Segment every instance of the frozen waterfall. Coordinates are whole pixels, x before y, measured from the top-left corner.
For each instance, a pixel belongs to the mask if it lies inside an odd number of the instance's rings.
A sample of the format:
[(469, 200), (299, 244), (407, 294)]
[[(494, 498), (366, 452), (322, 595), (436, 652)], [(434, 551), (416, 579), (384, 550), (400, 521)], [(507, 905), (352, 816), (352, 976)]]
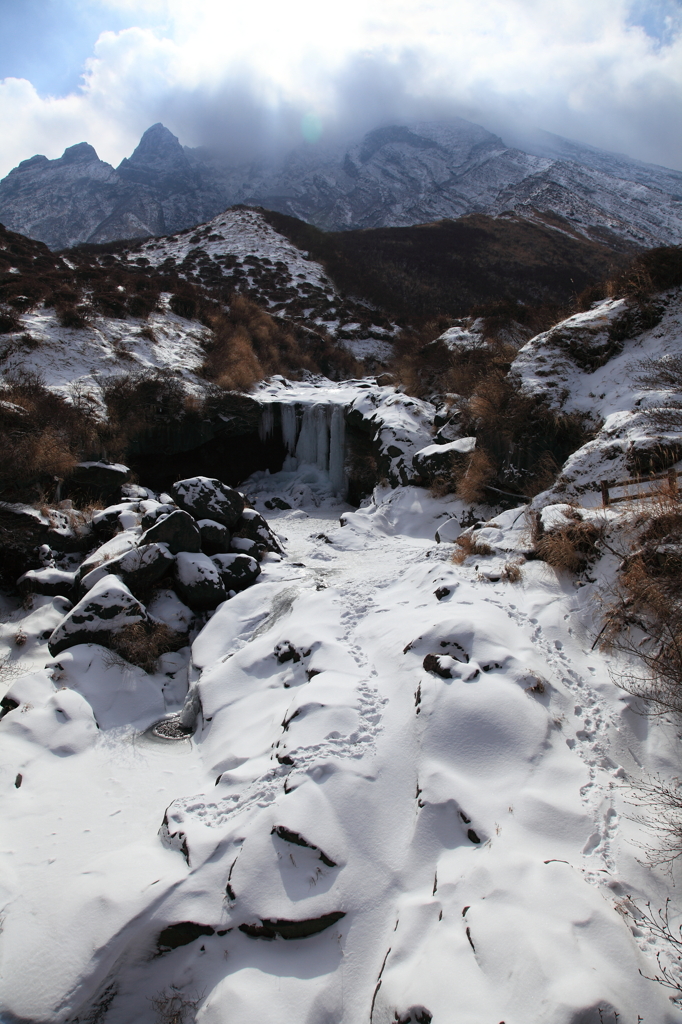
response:
[(275, 434), (279, 422), (282, 441), (287, 452), (283, 466), (283, 470), (294, 470), (303, 465), (312, 465), (329, 474), (332, 489), (337, 496), (345, 497), (347, 490), (347, 480), (345, 472), (345, 407), (340, 403), (327, 402), (323, 403), (269, 403), (263, 407), (258, 433), (263, 441)]

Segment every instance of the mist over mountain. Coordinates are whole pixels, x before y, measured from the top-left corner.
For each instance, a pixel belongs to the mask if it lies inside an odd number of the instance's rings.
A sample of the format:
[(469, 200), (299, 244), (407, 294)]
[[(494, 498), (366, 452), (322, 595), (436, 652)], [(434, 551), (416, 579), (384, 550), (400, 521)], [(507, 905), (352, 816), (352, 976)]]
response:
[(8, 227), (59, 249), (75, 245), (167, 234), (202, 223), (233, 204), (257, 205), (295, 217), (328, 231), (407, 226), (480, 213), (496, 216), (507, 212), (546, 224), (548, 214), (555, 218), (555, 226), (619, 250), (678, 243), (682, 238), (682, 172), (643, 163), (540, 131), (510, 147), (500, 137), (471, 122), (455, 119), (378, 127), (348, 147), (299, 147), (281, 159), (230, 163), (224, 155), (186, 147), (160, 122), (147, 130), (132, 155), (113, 169), (87, 142), (68, 148), (58, 160), (37, 155), (20, 163), (0, 183), (0, 221)]

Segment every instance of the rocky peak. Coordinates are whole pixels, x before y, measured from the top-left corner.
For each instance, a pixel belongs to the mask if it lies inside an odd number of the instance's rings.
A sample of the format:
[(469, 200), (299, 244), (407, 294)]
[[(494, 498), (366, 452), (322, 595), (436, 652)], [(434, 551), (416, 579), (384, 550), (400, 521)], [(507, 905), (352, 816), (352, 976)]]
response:
[(140, 172), (159, 174), (186, 174), (190, 172), (190, 164), (178, 139), (162, 123), (156, 123), (145, 132), (130, 158), (125, 158), (117, 169), (125, 178), (134, 175), (137, 180)]
[(60, 160), (61, 164), (87, 163), (92, 162), (100, 162), (96, 150), (88, 142), (83, 142), (66, 148)]

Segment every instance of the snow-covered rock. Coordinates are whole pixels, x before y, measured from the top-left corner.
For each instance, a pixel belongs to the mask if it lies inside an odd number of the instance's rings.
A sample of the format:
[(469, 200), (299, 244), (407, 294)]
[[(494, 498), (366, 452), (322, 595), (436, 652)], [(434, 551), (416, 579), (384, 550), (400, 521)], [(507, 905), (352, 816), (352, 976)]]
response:
[(234, 527), (244, 509), (244, 498), (239, 492), (216, 479), (200, 476), (180, 480), (171, 487), (173, 497), (179, 507), (198, 519), (213, 519), (230, 529)]
[(199, 552), (201, 548), (201, 532), (194, 518), (187, 512), (180, 509), (176, 509), (167, 514), (163, 514), (157, 517), (153, 525), (148, 528), (142, 535), (139, 541), (140, 545), (151, 544), (166, 544), (171, 554), (176, 554), (181, 551), (192, 552)]
[(48, 644), (50, 652), (53, 656), (75, 645), (91, 643), (108, 646), (111, 636), (129, 625), (146, 621), (147, 617), (144, 607), (133, 595), (123, 581), (108, 574), (93, 585), (83, 598), (69, 611), (63, 620), (51, 633)]
[(213, 555), (212, 559), (219, 573), (226, 591), (240, 591), (249, 586), (257, 579), (261, 572), (261, 568), (257, 560), (247, 554), (233, 553)]
[(175, 569), (175, 585), (180, 595), (192, 609), (212, 609), (226, 599), (227, 594), (220, 575), (213, 561), (206, 555), (202, 553), (196, 553), (181, 552), (176, 556)]

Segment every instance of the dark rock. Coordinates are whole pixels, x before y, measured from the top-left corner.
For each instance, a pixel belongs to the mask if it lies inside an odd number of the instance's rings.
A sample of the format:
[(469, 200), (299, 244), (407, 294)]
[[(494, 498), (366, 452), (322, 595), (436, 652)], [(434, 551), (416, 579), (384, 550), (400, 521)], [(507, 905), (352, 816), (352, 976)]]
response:
[(474, 830), (470, 828), (467, 832), (467, 836), (472, 843), (477, 844), (481, 844), (481, 839)]
[(422, 1005), (411, 1007), (399, 1016), (396, 1012), (396, 1024), (431, 1024), (432, 1018), (431, 1012)]
[(450, 588), (444, 586), (437, 589), (434, 594), (439, 601), (445, 598), (451, 593)]
[(271, 834), (275, 834), (285, 841), (293, 844), (308, 848), (319, 853), (319, 857), (325, 865), (336, 868), (337, 864), (323, 852), (320, 848), (309, 842), (298, 833), (288, 829), (284, 826), (274, 826), (271, 831)]
[(202, 553), (189, 553), (184, 551), (179, 553), (176, 559), (175, 572), (176, 589), (181, 597), (193, 609), (201, 610), (212, 609), (227, 599), (227, 592), (216, 565), (208, 556)]
[(74, 572), (68, 572), (54, 568), (45, 568), (38, 570), (30, 570), (21, 576), (17, 581), (17, 585), (20, 595), (24, 598), (30, 594), (37, 594), (47, 596), (63, 596), (71, 600), (74, 596), (76, 575)]
[(305, 650), (297, 647), (287, 640), (276, 645), (274, 652), (277, 662), (281, 664), (291, 661), (298, 664), (304, 657), (309, 657), (311, 653), (311, 649)]
[(0, 719), (2, 719), (5, 715), (19, 707), (19, 702), (6, 695), (0, 701)]
[(282, 498), (276, 496), (271, 499), (266, 500), (264, 504), (266, 508), (271, 510), (275, 509), (284, 510), (288, 510), (292, 508), (290, 504)]
[(211, 519), (233, 529), (244, 509), (244, 498), (238, 491), (216, 479), (202, 476), (198, 476), (179, 481), (172, 486), (171, 493), (178, 506), (191, 514), (197, 519)]
[(122, 511), (133, 511), (138, 508), (138, 503), (130, 501), (110, 506), (101, 511), (94, 514), (91, 521), (93, 530), (97, 538), (101, 540), (107, 540), (114, 536), (120, 529), (120, 522), (119, 517)]
[(203, 936), (210, 936), (215, 934), (215, 929), (211, 926), (185, 921), (167, 927), (160, 932), (157, 941), (157, 953), (164, 953), (188, 944)]
[(130, 477), (130, 471), (128, 467), (118, 464), (110, 464), (102, 462), (85, 462), (77, 465), (69, 480), (69, 485), (78, 491), (89, 495), (105, 498), (115, 494)]
[(235, 527), (235, 537), (243, 537), (260, 545), (267, 551), (272, 551), (278, 554), (282, 554), (282, 546), (260, 513), (253, 509), (245, 509)]
[(148, 543), (131, 549), (116, 557), (103, 562), (81, 579), (81, 584), (88, 592), (97, 578), (101, 578), (105, 574), (117, 575), (130, 589), (133, 593), (144, 590), (161, 579), (170, 569), (174, 561), (174, 557), (166, 544)]
[(169, 515), (176, 510), (176, 506), (169, 504), (158, 504), (157, 506), (147, 511), (143, 516), (141, 522), (142, 530), (146, 530), (153, 526), (161, 516)]
[(284, 919), (277, 919), (261, 920), (260, 924), (249, 924), (245, 923), (239, 926), (239, 930), (252, 937), (270, 939), (274, 939), (278, 935), (285, 939), (297, 939), (316, 934), (330, 927), (345, 916), (345, 912), (331, 912), (318, 918), (298, 921), (292, 921)]
[(152, 543), (162, 543), (167, 545), (172, 555), (181, 552), (201, 552), (201, 536), (199, 528), (191, 515), (179, 509), (160, 519), (144, 533), (140, 539), (140, 546)]
[(468, 455), (475, 449), (476, 439), (472, 437), (466, 437), (443, 444), (436, 444), (430, 445), (416, 452), (413, 457), (413, 465), (422, 478), (430, 481), (435, 480), (438, 476), (447, 475), (460, 466), (464, 467)]
[(451, 659), (447, 656), (431, 654), (427, 654), (423, 662), (423, 668), (427, 671), (438, 675), (443, 678), (448, 679), (453, 678), (451, 668), (447, 663)]
[(230, 533), (226, 526), (213, 520), (205, 519), (197, 523), (201, 536), (201, 546), (204, 553), (211, 555), (230, 552)]
[(129, 625), (147, 620), (145, 608), (133, 595), (125, 584), (117, 578), (108, 575), (96, 583), (92, 588), (68, 613), (52, 633), (48, 645), (50, 654), (54, 656), (71, 647), (83, 643), (96, 643), (106, 647), (110, 645), (112, 635)]
[(219, 573), (226, 591), (240, 591), (251, 585), (262, 572), (256, 559), (246, 554), (215, 554), (212, 559)]
[(264, 557), (266, 550), (264, 546), (248, 538), (233, 536), (230, 543), (230, 548), (233, 553), (247, 555), (260, 562)]

